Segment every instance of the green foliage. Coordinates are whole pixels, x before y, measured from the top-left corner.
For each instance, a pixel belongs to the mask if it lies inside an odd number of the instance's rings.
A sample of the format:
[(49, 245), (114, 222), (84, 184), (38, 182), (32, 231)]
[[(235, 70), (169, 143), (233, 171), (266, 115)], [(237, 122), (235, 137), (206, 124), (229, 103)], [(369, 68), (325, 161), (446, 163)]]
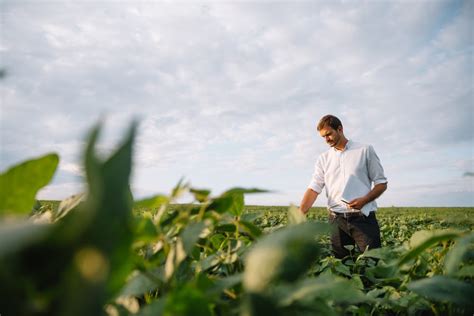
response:
[(168, 203), (170, 199), (166, 196), (162, 195), (156, 195), (151, 197), (147, 198), (134, 202), (133, 208), (136, 209), (144, 209), (142, 208), (148, 209), (152, 209), (157, 208)]
[(305, 216), (297, 207), (293, 206), (291, 206), (288, 210), (288, 224), (297, 224), (302, 223), (306, 221), (306, 217)]
[[(123, 142), (111, 156), (103, 160), (95, 153), (101, 128), (95, 127), (88, 138), (84, 159), (88, 189), (86, 193), (73, 196), (61, 202), (49, 201), (36, 202), (35, 193), (50, 181), (57, 165), (57, 156), (51, 155), (15, 166), (1, 176), (2, 214), (10, 214), (0, 224), (0, 313), (7, 315), (334, 315), (472, 314), (474, 262), (473, 209), (382, 209), (377, 212), (384, 248), (362, 252), (350, 245), (351, 255), (341, 260), (331, 256), (326, 209), (314, 208), (305, 216), (295, 207), (244, 206), (245, 195), (266, 192), (260, 189), (233, 188), (215, 197), (206, 189), (196, 189), (181, 180), (169, 194), (159, 194), (134, 202), (129, 186), (132, 165), (133, 143), (136, 127), (133, 123)], [(176, 199), (187, 192), (195, 198), (192, 204), (176, 204)], [(28, 219), (11, 215), (31, 212)]]
[(326, 301), (332, 300), (331, 301), (339, 303), (355, 303), (367, 301), (370, 301), (370, 298), (366, 297), (361, 290), (346, 278), (340, 277), (330, 273), (324, 273), (317, 277), (308, 279), (287, 287), (281, 296), (280, 305), (285, 306), (294, 304), (297, 302), (308, 304), (312, 304), (315, 299), (322, 299)]
[(467, 306), (472, 312), (474, 309), (474, 303), (472, 299), (474, 296), (474, 285), (445, 276), (433, 276), (435, 277), (415, 281), (408, 284), (408, 288), (414, 292), (433, 300), (437, 301), (453, 303), (462, 306)]
[(302, 275), (309, 268), (320, 252), (316, 237), (318, 234), (327, 233), (329, 229), (324, 223), (306, 223), (291, 227), (287, 227), (262, 238), (248, 254), (245, 261), (246, 268), (244, 276), (244, 286), (247, 291), (252, 292), (261, 292), (266, 290), (274, 282), (279, 280), (284, 281), (294, 281)]
[[(0, 229), (1, 233), (14, 237), (2, 239), (0, 247), (8, 250), (2, 253), (0, 268), (0, 277), (2, 302), (2, 312), (10, 315), (96, 315), (104, 313), (103, 304), (122, 288), (131, 268), (131, 203), (128, 186), (131, 169), (131, 158), (135, 127), (133, 126), (128, 134), (124, 143), (110, 158), (103, 162), (96, 158), (95, 149), (99, 128), (94, 129), (88, 143), (85, 160), (89, 183), (88, 197), (85, 203), (67, 214), (57, 223), (46, 225), (40, 225), (30, 222), (20, 223), (14, 226), (3, 224)], [(26, 179), (28, 174), (23, 170)]]
[(465, 259), (469, 258), (474, 258), (474, 233), (470, 233), (464, 237), (457, 240), (456, 244), (451, 248), (446, 256), (445, 265), (446, 274), (451, 275), (456, 274), (460, 265), (462, 264)]
[(54, 174), (60, 159), (57, 154), (48, 154), (39, 158), (26, 161), (12, 167), (0, 175), (0, 215), (11, 214), (28, 214), (32, 209), (36, 201), (35, 197), (38, 191), (50, 182)]
[(398, 265), (402, 265), (415, 258), (419, 256), (422, 252), (436, 244), (443, 241), (448, 241), (460, 236), (460, 233), (448, 231), (419, 231), (414, 233), (410, 241), (411, 245), (411, 250), (404, 254), (400, 260)]

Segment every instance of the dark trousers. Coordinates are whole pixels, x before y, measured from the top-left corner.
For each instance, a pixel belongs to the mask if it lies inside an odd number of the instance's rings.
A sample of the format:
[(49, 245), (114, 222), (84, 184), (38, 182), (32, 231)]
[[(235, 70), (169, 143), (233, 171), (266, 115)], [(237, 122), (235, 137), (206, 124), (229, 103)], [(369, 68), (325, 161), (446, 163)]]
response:
[(329, 223), (333, 226), (331, 238), (332, 250), (335, 257), (341, 259), (349, 255), (350, 251), (343, 246), (356, 244), (360, 251), (364, 252), (367, 248), (369, 249), (380, 248), (381, 246), (380, 232), (379, 225), (375, 216), (375, 212), (371, 212), (368, 217), (364, 215), (358, 216), (353, 216), (346, 218), (342, 215), (333, 215), (332, 212), (329, 216)]

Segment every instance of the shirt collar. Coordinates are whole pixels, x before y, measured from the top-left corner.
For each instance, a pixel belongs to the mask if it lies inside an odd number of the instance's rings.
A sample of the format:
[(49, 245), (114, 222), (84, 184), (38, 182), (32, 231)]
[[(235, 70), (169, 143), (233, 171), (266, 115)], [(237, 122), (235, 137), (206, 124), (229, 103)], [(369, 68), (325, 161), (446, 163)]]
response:
[(332, 148), (336, 153), (340, 153), (345, 151), (349, 149), (350, 149), (351, 145), (352, 147), (352, 142), (349, 138), (348, 141), (346, 144), (344, 149), (343, 150), (339, 150), (334, 147)]

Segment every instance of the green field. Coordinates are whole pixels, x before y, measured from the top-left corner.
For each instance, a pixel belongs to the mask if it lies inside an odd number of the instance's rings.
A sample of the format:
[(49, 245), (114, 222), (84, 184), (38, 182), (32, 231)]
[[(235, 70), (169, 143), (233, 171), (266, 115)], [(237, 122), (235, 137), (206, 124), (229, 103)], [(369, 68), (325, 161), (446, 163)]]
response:
[[(53, 154), (15, 165), (0, 176), (0, 315), (111, 315), (145, 316), (150, 315), (273, 315), (472, 315), (474, 311), (474, 257), (473, 208), (380, 208), (377, 213), (384, 247), (361, 252), (348, 245), (351, 255), (341, 260), (331, 256), (329, 241), (330, 226), (327, 222), (327, 211), (322, 208), (313, 208), (306, 218), (295, 207), (245, 206), (244, 196), (265, 192), (259, 189), (232, 188), (218, 196), (181, 182), (167, 195), (157, 195), (141, 200), (133, 200), (129, 182), (132, 166), (133, 127), (118, 151), (105, 160), (99, 159), (95, 149), (99, 127), (91, 133), (85, 155), (88, 195), (72, 197), (63, 201), (35, 201), (36, 193), (51, 180), (58, 164), (58, 156)], [(183, 194), (191, 194), (195, 200), (193, 204), (175, 204)]]
[[(429, 230), (452, 229), (468, 232), (474, 231), (474, 207), (383, 207), (378, 209), (376, 214), (379, 222), (381, 233), (383, 246), (390, 246), (401, 245), (409, 240), (414, 232), (422, 230)], [(287, 214), (289, 207), (280, 206), (244, 205), (244, 214), (251, 215), (256, 218), (251, 221), (263, 231), (285, 226), (287, 225)], [(320, 207), (312, 207), (307, 215), (308, 220), (318, 222), (323, 222), (327, 223), (328, 212), (326, 208)], [(61, 201), (39, 201), (42, 207), (41, 212), (50, 211), (56, 211)], [(193, 206), (188, 204), (172, 204), (167, 208), (171, 211), (186, 209)], [(329, 247), (329, 243), (325, 246)]]
[[(143, 265), (125, 287), (125, 294), (138, 287), (131, 297), (144, 310), (143, 315), (154, 309), (166, 315), (167, 303), (182, 307), (178, 308), (168, 306), (170, 315), (191, 315), (196, 308), (203, 308), (199, 313), (206, 315), (255, 315), (272, 311), (278, 314), (343, 314), (354, 315), (419, 314), (462, 314), (470, 312), (472, 308), (463, 297), (472, 292), (472, 287), (465, 288), (466, 294), (455, 288), (466, 284), (453, 284), (453, 292), (439, 293), (432, 288), (449, 287), (449, 275), (462, 279), (472, 285), (473, 269), (471, 264), (473, 247), (472, 239), (474, 208), (379, 208), (377, 215), (381, 230), (383, 248), (363, 255), (355, 249), (350, 257), (340, 260), (333, 257), (330, 251), (329, 234), (320, 234), (318, 238), (319, 256), (311, 259), (304, 273), (306, 277), (300, 275), (296, 285), (280, 280), (273, 280), (277, 290), (264, 287), (262, 300), (253, 307), (242, 279), (245, 274), (245, 257), (254, 242), (265, 235), (269, 236), (288, 227), (288, 207), (242, 205), (242, 212), (238, 217), (234, 216), (219, 218), (213, 226), (213, 233), (206, 236), (206, 241), (193, 239), (198, 245), (189, 256), (184, 275), (185, 291), (178, 280), (169, 281), (164, 275), (163, 267), (169, 263), (170, 249), (161, 259), (143, 257)], [(174, 219), (169, 223), (184, 224), (184, 229), (200, 225), (192, 220), (202, 208), (202, 203), (190, 204), (169, 204), (165, 212)], [(221, 282), (230, 285), (221, 294), (205, 300), (207, 289), (199, 283), (204, 271), (206, 280), (219, 288)], [(327, 223), (327, 210), (323, 208), (312, 208), (307, 216), (308, 222)], [(449, 264), (448, 255), (453, 253), (456, 238), (467, 241), (468, 246), (460, 247), (463, 252), (454, 266)], [(38, 212), (56, 212), (60, 201), (41, 201)], [(132, 212), (139, 218), (148, 218), (158, 210), (136, 206)], [(153, 230), (155, 237), (139, 242), (136, 251), (148, 249), (157, 239)], [(178, 236), (184, 235), (182, 230), (169, 226), (167, 234)], [(436, 282), (428, 285), (421, 283), (421, 290), (415, 287), (426, 278)], [(299, 297), (290, 303), (284, 300), (293, 295)], [(310, 299), (297, 296), (298, 292), (304, 292)], [(124, 306), (116, 302), (110, 305), (120, 309)], [(413, 249), (421, 243), (426, 245), (419, 250)], [(195, 301), (187, 301), (187, 295), (194, 296)], [(252, 229), (247, 228), (244, 221), (254, 225)], [(455, 230), (459, 237), (447, 234)], [(315, 283), (322, 288), (315, 291)], [(283, 277), (276, 272), (276, 279)], [(401, 259), (413, 256), (401, 263)], [(170, 246), (177, 244), (169, 240)], [(192, 284), (191, 288), (186, 288), (186, 284)], [(263, 260), (260, 264), (268, 264)]]
[[(409, 240), (414, 232), (422, 230), (429, 230), (452, 229), (468, 232), (474, 231), (474, 207), (383, 207), (378, 209), (376, 214), (379, 222), (381, 233), (383, 246), (390, 246), (401, 245)], [(256, 218), (251, 221), (263, 231), (285, 226), (287, 225), (287, 214), (289, 207), (280, 206), (245, 205), (243, 213)], [(327, 209), (322, 207), (312, 207), (307, 215), (308, 220), (318, 222), (323, 222), (327, 223), (328, 213)], [(42, 212), (49, 210), (55, 212), (59, 205), (60, 201), (41, 201)], [(172, 204), (167, 208), (172, 211), (189, 208), (193, 206), (188, 204)], [(329, 243), (325, 246), (329, 247)]]

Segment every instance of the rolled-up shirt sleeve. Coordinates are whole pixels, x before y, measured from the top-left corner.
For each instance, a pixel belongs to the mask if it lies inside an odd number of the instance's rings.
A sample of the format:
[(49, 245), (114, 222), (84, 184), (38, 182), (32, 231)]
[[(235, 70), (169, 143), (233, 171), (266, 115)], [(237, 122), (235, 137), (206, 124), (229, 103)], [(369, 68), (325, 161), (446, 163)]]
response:
[(379, 158), (376, 153), (373, 147), (371, 146), (370, 145), (367, 154), (368, 172), (369, 178), (374, 184), (375, 185), (388, 182), (387, 178), (385, 176), (383, 168)]
[(319, 194), (321, 193), (325, 185), (324, 178), (324, 170), (322, 166), (322, 157), (320, 156), (316, 162), (315, 165), (315, 169), (311, 179), (311, 181), (308, 187), (314, 191)]

